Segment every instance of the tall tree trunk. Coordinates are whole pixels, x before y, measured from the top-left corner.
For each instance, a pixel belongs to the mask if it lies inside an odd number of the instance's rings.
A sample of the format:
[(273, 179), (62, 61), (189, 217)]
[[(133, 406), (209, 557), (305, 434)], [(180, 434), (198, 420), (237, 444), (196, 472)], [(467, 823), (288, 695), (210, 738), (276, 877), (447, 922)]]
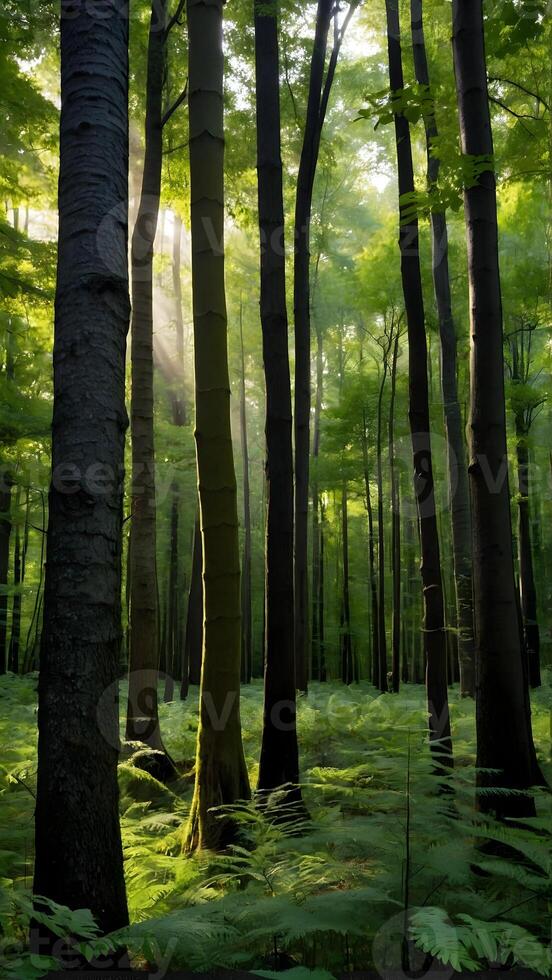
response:
[(149, 32), (146, 85), (145, 152), (141, 197), (132, 239), (131, 259), (132, 273), (131, 365), (132, 369), (131, 426), (132, 456), (132, 535), (131, 562), (129, 691), (126, 732), (128, 740), (142, 741), (155, 750), (164, 751), (159, 724), (157, 692), (159, 661), (156, 549), (156, 493), (155, 482), (153, 360), (153, 266), (154, 244), (158, 222), (162, 164), (162, 109), (166, 46), (166, 0), (153, 0)]
[(240, 302), (240, 341), (241, 363), (240, 392), (240, 430), (243, 466), (244, 522), (244, 536), (241, 587), (241, 607), (242, 623), (241, 646), (241, 676), (242, 682), (248, 684), (251, 680), (252, 656), (252, 606), (251, 602), (252, 592), (251, 572), (252, 550), (251, 516), (248, 439), (247, 428), (247, 415), (245, 373), (245, 361), (243, 337), (243, 309)]
[(0, 608), (0, 675), (5, 674), (6, 668), (7, 622), (8, 616), (8, 595), (7, 591), (9, 571), (11, 524), (11, 509), (12, 477), (5, 467), (0, 474)]
[(378, 540), (378, 659), (377, 686), (381, 692), (387, 692), (388, 688), (387, 673), (387, 651), (385, 601), (385, 528), (384, 523), (382, 445), (383, 439), (383, 397), (388, 368), (387, 351), (384, 351), (383, 370), (379, 388), (377, 411), (376, 460), (377, 486)]
[[(448, 481), (452, 528), (452, 549), (458, 634), (458, 654), (460, 669), (460, 696), (475, 696), (475, 646), (473, 616), (472, 552), (471, 541), (471, 517), (467, 466), (461, 409), (458, 396), (456, 331), (452, 310), (448, 256), (448, 234), (446, 217), (443, 211), (431, 210), (433, 284), (438, 315), (441, 350), (441, 381), (447, 444)], [(415, 74), (418, 84), (430, 87), (430, 83), (423, 24), (422, 0), (411, 0), (411, 23)], [(425, 116), (428, 185), (430, 192), (437, 186), (441, 162), (431, 149), (431, 143), (439, 136), (434, 109)]]
[[(54, 411), (52, 433), (52, 461), (44, 610), (39, 679), (37, 800), (35, 813), (36, 851), (34, 893), (71, 908), (90, 908), (103, 934), (124, 927), (128, 922), (118, 810), (117, 768), (119, 740), (117, 692), (121, 643), (121, 585), (122, 495), (125, 432), (128, 423), (125, 405), (125, 347), (130, 315), (127, 262), (128, 154), (128, 9), (123, 0), (112, 0), (110, 18), (98, 17), (90, 5), (80, 5), (71, 16), (61, 17), (61, 97), (58, 259), (54, 343)], [(52, 935), (40, 924), (30, 939), (46, 939), (39, 952), (46, 954)]]
[(319, 563), (318, 590), (318, 627), (319, 649), (319, 680), (324, 683), (327, 679), (326, 653), (325, 642), (325, 566), (325, 507), (323, 499), (320, 497), (320, 512), (319, 535), (320, 544)]
[(249, 797), (250, 790), (242, 743), (239, 705), (240, 687), (240, 579), (237, 495), (230, 422), (230, 392), (227, 345), (227, 319), (224, 276), (224, 165), (222, 0), (187, 0), (189, 51), (189, 104), (193, 305), (195, 350), (196, 444), (203, 556), (204, 606), (203, 657), (195, 785), (185, 848), (220, 847), (234, 828), (213, 814), (211, 808)]
[[(260, 274), (262, 335), (267, 404), (265, 432), (267, 449), (266, 472), (267, 509), (266, 546), (266, 608), (264, 712), (258, 787), (264, 792), (286, 783), (297, 785), (299, 780), (299, 763), (296, 724), (295, 667), (293, 635), (293, 478), (291, 392), (288, 347), (288, 326), (285, 285), (284, 219), (280, 129), (279, 62), (276, 0), (254, 0), (257, 109), (257, 154), (259, 225), (261, 244)], [(293, 799), (299, 799), (299, 789), (289, 795)]]
[(310, 70), (307, 112), (296, 192), (295, 223), (294, 294), (295, 356), (295, 408), (294, 419), (295, 441), (295, 554), (294, 569), (295, 591), (295, 650), (297, 687), (304, 692), (308, 685), (306, 651), (307, 647), (308, 573), (307, 565), (308, 527), (310, 393), (311, 352), (310, 331), (310, 223), (314, 182), (319, 151), (322, 124), (320, 113), (328, 35), (333, 7), (333, 0), (318, 0), (315, 34)]
[(15, 503), (16, 515), (13, 572), (13, 581), (14, 591), (12, 607), (12, 617), (8, 659), (9, 670), (17, 674), (20, 668), (19, 661), (19, 655), (21, 620), (21, 610), (22, 596), (21, 592), (22, 580), (22, 546), (19, 516), (21, 501), (21, 490), (18, 486)]
[(178, 540), (179, 536), (179, 489), (177, 481), (173, 481), (172, 488), (169, 554), (169, 579), (167, 603), (167, 642), (166, 647), (167, 653), (165, 669), (166, 673), (164, 692), (164, 702), (171, 702), (174, 698), (174, 683), (180, 674), (182, 659), (182, 650), (179, 627), (180, 620), (179, 611), (180, 604)]
[(368, 460), (368, 451), (365, 413), (363, 409), (362, 446), (366, 504), (368, 519), (368, 536), (369, 570), (371, 608), (372, 654), (371, 662), (372, 668), (372, 683), (374, 687), (379, 687), (379, 624), (378, 591), (375, 555), (375, 541), (373, 511), (371, 496)]
[[(194, 529), (192, 555), (192, 565), (188, 598), (185, 635), (185, 650), (184, 657), (188, 664), (189, 673), (188, 683), (192, 685), (200, 685), (203, 645), (203, 571), (202, 542), (199, 516), (197, 516)], [(188, 687), (183, 678), (183, 689), (181, 693), (182, 698), (187, 696)]]
[(522, 613), (525, 645), (528, 662), (529, 685), (534, 688), (541, 686), (540, 657), (540, 635), (537, 610), (537, 594), (533, 561), (529, 504), (530, 483), (529, 454), (527, 442), (528, 432), (519, 415), (516, 419), (516, 451), (518, 482), (518, 513), (519, 517), (518, 536), (521, 609)]
[(320, 451), (320, 432), (323, 390), (323, 337), (321, 328), (316, 323), (317, 350), (316, 355), (316, 391), (313, 430), (313, 445), (312, 449), (313, 463), (312, 496), (312, 611), (311, 654), (313, 673), (320, 680), (321, 659), (320, 642), (320, 565), (321, 535), (320, 510), (321, 504), (319, 496), (318, 462)]
[(349, 543), (348, 520), (348, 504), (347, 483), (343, 480), (341, 494), (342, 544), (342, 556), (343, 570), (342, 593), (340, 624), (340, 652), (342, 679), (344, 684), (351, 684), (354, 680), (354, 668), (352, 642), (350, 624), (350, 595), (349, 572)]
[(393, 581), (392, 596), (392, 691), (398, 694), (400, 686), (401, 607), (401, 528), (400, 505), (400, 488), (394, 452), (394, 432), (397, 366), (399, 347), (399, 325), (397, 325), (393, 346), (391, 369), (391, 390), (389, 416), (389, 459), (391, 484), (392, 556), (392, 577)]
[(477, 675), (476, 680), (476, 712), (478, 784), (488, 789), (479, 799), (479, 807), (509, 817), (535, 813), (532, 797), (488, 792), (496, 786), (522, 790), (532, 785), (534, 770), (534, 750), (522, 658), (513, 563), (511, 515), (507, 461), (501, 292), (498, 256), (498, 234), (495, 175), (492, 166), (493, 144), (488, 100), (482, 0), (453, 0), (453, 47), (462, 149), (466, 162), (489, 158), (488, 168), (464, 191), (471, 311), (470, 475), (473, 525), (474, 595)]
[[(401, 273), (408, 328), (409, 362), (409, 418), (412, 440), (416, 498), (418, 507), (421, 543), (421, 568), (424, 614), (423, 620), (426, 662), (426, 679), (431, 746), (436, 756), (445, 764), (452, 764), (452, 748), (447, 683), (446, 638), (444, 615), (444, 605), (431, 450), (428, 381), (428, 365), (417, 218), (404, 218), (404, 205), (400, 202), (400, 231)], [(402, 113), (394, 112), (398, 170), (399, 198), (414, 192), (414, 180), (409, 122)], [(386, 0), (390, 90), (394, 93), (404, 88), (398, 0)]]
[(297, 181), (294, 230), (295, 234), (294, 278), (295, 361), (294, 420), (295, 446), (295, 551), (294, 570), (295, 592), (295, 650), (297, 687), (305, 692), (308, 685), (307, 646), (308, 642), (308, 510), (311, 388), (310, 231), (313, 192), (322, 132), (342, 42), (349, 22), (359, 1), (351, 2), (341, 27), (335, 31), (333, 47), (326, 72), (325, 67), (328, 37), (332, 16), (338, 17), (338, 11), (332, 0), (318, 0), (315, 33), (310, 69), (306, 120)]

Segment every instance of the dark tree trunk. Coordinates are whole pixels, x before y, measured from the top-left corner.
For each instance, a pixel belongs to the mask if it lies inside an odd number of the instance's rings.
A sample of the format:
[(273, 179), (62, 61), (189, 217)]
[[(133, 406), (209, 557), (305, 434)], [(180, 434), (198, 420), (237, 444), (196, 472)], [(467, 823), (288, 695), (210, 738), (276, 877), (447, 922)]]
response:
[(374, 526), (369, 474), (367, 431), (365, 410), (363, 410), (362, 433), (362, 446), (366, 504), (368, 519), (369, 580), (370, 584), (372, 646), (371, 655), (371, 679), (374, 687), (379, 687), (379, 623), (378, 590), (375, 556), (375, 543)]
[(332, 16), (339, 16), (333, 0), (318, 0), (315, 33), (310, 69), (306, 120), (297, 181), (294, 230), (295, 236), (294, 280), (295, 358), (294, 424), (295, 442), (295, 558), (294, 562), (295, 602), (294, 632), (295, 638), (296, 680), (298, 689), (306, 692), (308, 685), (307, 649), (308, 645), (308, 518), (311, 382), (310, 237), (313, 190), (319, 154), (321, 136), (340, 50), (345, 32), (358, 3), (351, 2), (340, 30), (336, 30), (333, 48), (326, 72), (325, 68), (328, 37)]
[(354, 680), (354, 669), (352, 643), (350, 624), (350, 597), (349, 574), (349, 548), (347, 483), (343, 480), (341, 494), (342, 544), (342, 562), (343, 566), (342, 595), (340, 623), (340, 652), (342, 679), (344, 684), (351, 684)]
[[(199, 521), (197, 516), (194, 530), (192, 556), (192, 564), (186, 621), (184, 658), (189, 666), (188, 683), (192, 685), (200, 685), (201, 675), (203, 636), (203, 573), (202, 542)], [(187, 696), (188, 687), (184, 683), (185, 677), (182, 684), (186, 691), (181, 696)]]
[[(263, 731), (258, 785), (260, 790), (267, 791), (286, 783), (297, 784), (299, 780), (299, 763), (296, 727), (295, 672), (293, 633), (293, 477), (291, 395), (288, 350), (288, 327), (285, 288), (284, 220), (280, 134), (279, 65), (276, 0), (259, 0), (254, 4), (255, 26), (257, 112), (257, 154), (259, 221), (261, 244), (261, 315), (267, 406), (265, 433), (267, 446), (266, 477), (267, 494), (265, 680)], [(299, 798), (298, 789), (292, 796)]]
[(453, 0), (453, 45), (462, 150), (467, 161), (489, 157), (488, 169), (464, 193), (471, 306), (471, 348), (470, 477), (472, 498), (476, 656), (476, 707), (478, 783), (488, 791), (479, 797), (479, 807), (508, 817), (534, 814), (534, 803), (530, 796), (494, 794), (488, 790), (495, 786), (524, 790), (532, 784), (534, 772), (534, 752), (518, 622), (512, 547), (512, 533), (507, 458), (501, 294), (498, 254), (498, 235), (495, 176), (492, 167), (493, 144), (488, 100), (482, 0)]
[(11, 524), (11, 504), (12, 478), (5, 468), (0, 474), (1, 485), (0, 490), (0, 675), (5, 674), (6, 668), (7, 624), (8, 614), (8, 597), (7, 590), (9, 570)]
[(158, 221), (162, 164), (162, 109), (166, 43), (166, 0), (153, 0), (151, 11), (147, 63), (144, 167), (140, 202), (132, 239), (131, 259), (132, 271), (132, 313), (131, 336), (132, 392), (131, 405), (132, 479), (132, 534), (131, 565), (129, 690), (126, 735), (129, 740), (142, 741), (153, 749), (163, 751), (158, 712), (159, 631), (156, 559), (156, 496), (155, 479), (153, 363), (153, 265), (154, 243)]
[(242, 633), (241, 640), (241, 678), (243, 683), (247, 684), (251, 682), (252, 658), (252, 607), (251, 603), (252, 595), (251, 569), (252, 555), (251, 512), (247, 418), (245, 375), (245, 360), (243, 338), (243, 311), (240, 305), (240, 339), (241, 361), (240, 396), (240, 430), (243, 466), (244, 524), (244, 534), (241, 589)]
[(528, 674), (530, 687), (535, 688), (541, 686), (540, 657), (540, 634), (537, 613), (537, 595), (533, 561), (529, 504), (530, 481), (529, 456), (527, 443), (528, 433), (522, 419), (518, 417), (516, 421), (516, 452), (518, 476), (518, 512), (519, 516), (518, 537), (521, 607), (523, 621), (525, 646), (528, 660)]
[(188, 851), (198, 848), (219, 848), (234, 836), (235, 828), (231, 821), (220, 821), (212, 808), (249, 798), (250, 789), (242, 742), (240, 715), (240, 578), (237, 491), (231, 432), (227, 336), (227, 316), (224, 271), (224, 223), (223, 0), (187, 0), (189, 56), (189, 142), (196, 421), (195, 433), (203, 558), (204, 626), (199, 720), (194, 792), (185, 844)]
[(164, 697), (164, 702), (170, 702), (174, 700), (174, 694), (175, 680), (179, 679), (182, 661), (182, 651), (181, 636), (179, 627), (180, 621), (179, 557), (178, 552), (179, 522), (179, 490), (178, 483), (174, 481), (171, 488), (172, 495), (169, 552), (169, 577), (167, 605), (166, 653)]
[(15, 506), (16, 512), (15, 541), (14, 546), (13, 579), (14, 593), (12, 607), (12, 617), (8, 659), (9, 670), (16, 674), (20, 671), (19, 656), (21, 621), (21, 610), (22, 596), (21, 592), (22, 580), (22, 564), (23, 560), (21, 534), (19, 520), (19, 515), (21, 500), (21, 491), (18, 487)]
[[(38, 726), (39, 730), (34, 893), (70, 907), (90, 909), (102, 933), (120, 929), (128, 923), (118, 809), (117, 767), (119, 744), (117, 692), (121, 643), (121, 582), (122, 498), (125, 432), (128, 423), (125, 405), (125, 347), (130, 315), (127, 264), (128, 151), (128, 9), (123, 0), (112, 0), (110, 18), (97, 17), (89, 5), (77, 6), (72, 16), (61, 17), (61, 101), (58, 262), (55, 317), (52, 458), (44, 614), (40, 662)], [(39, 952), (47, 953), (50, 935), (41, 924), (35, 931), (46, 940)]]
[(383, 431), (383, 397), (388, 369), (387, 350), (384, 350), (383, 371), (379, 389), (377, 413), (376, 455), (377, 489), (378, 493), (377, 502), (378, 524), (378, 659), (377, 686), (382, 693), (388, 691), (387, 668), (387, 651), (385, 601), (385, 537), (383, 491), (383, 462), (382, 453)]
[(310, 310), (310, 223), (314, 182), (319, 151), (322, 123), (320, 115), (327, 43), (333, 7), (333, 0), (318, 0), (315, 35), (310, 69), (307, 114), (296, 190), (294, 284), (295, 355), (295, 556), (294, 571), (295, 587), (295, 650), (297, 687), (304, 692), (308, 687), (307, 658), (308, 564), (307, 560), (310, 428), (310, 381), (311, 365)]
[(318, 588), (318, 627), (319, 649), (319, 680), (324, 683), (327, 679), (327, 674), (325, 644), (325, 576), (324, 572), (325, 552), (325, 508), (323, 500), (320, 497), (320, 513), (319, 536), (320, 542), (319, 565)]
[(317, 325), (316, 330), (317, 341), (316, 362), (316, 391), (313, 430), (313, 445), (312, 449), (313, 463), (312, 496), (312, 615), (311, 648), (312, 671), (314, 676), (320, 681), (322, 659), (321, 650), (320, 623), (321, 614), (320, 605), (320, 567), (321, 541), (322, 531), (320, 517), (321, 502), (319, 496), (318, 463), (320, 451), (320, 431), (323, 391), (323, 337), (321, 328)]
[[(444, 604), (431, 451), (428, 383), (428, 364), (417, 218), (404, 218), (404, 205), (400, 204), (400, 232), (401, 272), (408, 329), (409, 361), (409, 417), (412, 439), (415, 487), (419, 518), (421, 546), (421, 569), (424, 613), (423, 621), (426, 663), (426, 680), (431, 744), (436, 756), (445, 764), (452, 764), (452, 748), (447, 683), (446, 638), (444, 615)], [(415, 191), (409, 121), (403, 114), (396, 112), (394, 116), (400, 198)], [(390, 87), (393, 94), (404, 88), (398, 0), (386, 0)]]
[(401, 611), (401, 526), (400, 503), (400, 487), (394, 452), (394, 432), (397, 364), (399, 348), (399, 328), (397, 324), (393, 347), (391, 370), (391, 391), (389, 415), (389, 458), (391, 485), (392, 553), (392, 578), (393, 582), (392, 595), (392, 691), (398, 694), (400, 686)]
[[(438, 315), (441, 350), (441, 381), (448, 454), (448, 473), (452, 531), (452, 545), (458, 638), (458, 656), (460, 668), (460, 695), (473, 697), (475, 693), (475, 647), (473, 617), (472, 551), (471, 544), (471, 518), (466, 454), (461, 410), (458, 396), (456, 331), (452, 311), (448, 255), (448, 233), (445, 212), (431, 211), (433, 283)], [(422, 0), (411, 0), (411, 21), (415, 75), (418, 84), (429, 87), (430, 83), (423, 25)], [(425, 116), (428, 186), (430, 191), (437, 186), (441, 161), (430, 151), (431, 141), (439, 137), (434, 111)]]

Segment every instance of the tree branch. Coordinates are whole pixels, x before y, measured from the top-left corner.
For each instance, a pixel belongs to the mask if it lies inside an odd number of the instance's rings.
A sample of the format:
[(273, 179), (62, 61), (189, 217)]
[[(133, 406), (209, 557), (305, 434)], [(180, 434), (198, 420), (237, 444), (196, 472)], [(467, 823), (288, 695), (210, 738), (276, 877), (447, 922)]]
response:
[(489, 76), (487, 80), (491, 83), (507, 84), (512, 86), (523, 92), (536, 100), (545, 107), (546, 110), (550, 111), (550, 106), (538, 93), (534, 92), (517, 82), (511, 79), (494, 76)]
[(165, 112), (161, 120), (161, 128), (163, 129), (174, 113), (187, 98), (188, 88), (188, 83), (186, 80), (186, 84), (183, 90), (175, 101)]
[(175, 25), (181, 25), (181, 21), (180, 19), (183, 12), (185, 6), (186, 0), (179, 0), (177, 7), (173, 16), (169, 21), (165, 30), (165, 36), (167, 37)]

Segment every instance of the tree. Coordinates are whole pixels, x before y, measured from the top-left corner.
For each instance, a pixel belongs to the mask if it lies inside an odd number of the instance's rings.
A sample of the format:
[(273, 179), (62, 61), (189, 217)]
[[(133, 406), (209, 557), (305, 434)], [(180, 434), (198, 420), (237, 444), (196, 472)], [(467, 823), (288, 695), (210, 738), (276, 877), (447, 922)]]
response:
[(153, 750), (164, 751), (159, 725), (157, 688), (159, 661), (158, 595), (156, 560), (156, 508), (153, 409), (153, 251), (158, 220), (161, 183), (163, 139), (162, 128), (163, 81), (165, 69), (167, 0), (153, 0), (151, 11), (147, 63), (145, 133), (145, 154), (140, 202), (132, 239), (132, 311), (131, 334), (132, 396), (131, 407), (132, 467), (132, 546), (130, 552), (130, 629), (129, 690), (126, 732), (127, 740), (146, 742)]
[(186, 849), (220, 846), (231, 832), (230, 825), (219, 820), (211, 811), (214, 807), (249, 797), (249, 784), (242, 744), (239, 705), (241, 648), (240, 635), (240, 580), (237, 493), (230, 425), (230, 392), (227, 345), (227, 319), (224, 278), (224, 165), (222, 0), (188, 0), (190, 163), (193, 303), (195, 355), (196, 443), (203, 558), (204, 619), (203, 652), (195, 786), (185, 845)]
[[(301, 154), (297, 178), (294, 228), (295, 238), (294, 279), (295, 382), (294, 401), (295, 467), (295, 557), (294, 561), (295, 605), (295, 650), (297, 687), (304, 692), (308, 685), (307, 649), (308, 627), (308, 514), (311, 392), (310, 232), (313, 192), (322, 133), (339, 54), (347, 27), (360, 0), (351, 2), (341, 27), (337, 24), (338, 10), (331, 0), (318, 0), (314, 41), (310, 67), (307, 109)], [(327, 70), (325, 66), (327, 45), (332, 16), (336, 18), (334, 43)]]
[(247, 419), (245, 361), (243, 334), (243, 306), (240, 301), (240, 363), (241, 367), (240, 384), (240, 434), (243, 464), (244, 526), (244, 536), (241, 585), (242, 636), (241, 657), (241, 681), (248, 684), (251, 680), (252, 658), (252, 619), (251, 596), (252, 585), (251, 576), (251, 512), (249, 462)]
[(525, 651), (528, 660), (529, 682), (532, 688), (539, 687), (541, 683), (540, 656), (540, 633), (537, 612), (537, 594), (533, 556), (530, 513), (530, 470), (529, 443), (530, 431), (546, 399), (540, 391), (531, 388), (532, 352), (532, 337), (537, 324), (522, 316), (520, 326), (509, 334), (507, 338), (510, 350), (511, 403), (515, 420), (518, 503), (518, 555), (521, 610), (523, 619)]
[[(289, 366), (285, 271), (283, 188), (280, 139), (279, 55), (276, 0), (255, 0), (254, 12), (257, 109), (257, 156), (259, 227), (260, 235), (261, 316), (266, 394), (266, 577), (265, 682), (263, 728), (258, 785), (260, 790), (267, 791), (285, 784), (299, 784), (299, 764), (296, 725), (296, 685), (293, 622), (293, 479), (291, 389)], [(298, 790), (289, 795), (296, 800)]]
[[(91, 909), (103, 933), (120, 928), (128, 923), (118, 811), (117, 765), (119, 741), (117, 688), (121, 642), (121, 545), (124, 442), (127, 419), (124, 399), (126, 337), (130, 314), (127, 265), (128, 147), (128, 16), (125, 2), (114, 0), (109, 18), (89, 4), (61, 18), (61, 102), (58, 263), (54, 347), (54, 406), (45, 597), (39, 685), (39, 728), (34, 893), (71, 907)], [(48, 931), (39, 925), (36, 932), (48, 941)]]
[(10, 539), (12, 527), (11, 518), (11, 505), (13, 478), (6, 468), (0, 474), (1, 485), (0, 490), (0, 674), (4, 674), (6, 670), (6, 652), (8, 608), (8, 594), (7, 589), (9, 570), (10, 546)]
[(534, 776), (531, 722), (526, 697), (513, 562), (512, 535), (507, 459), (501, 290), (498, 255), (498, 229), (492, 134), (488, 100), (482, 0), (453, 0), (453, 48), (462, 150), (466, 165), (478, 169), (477, 178), (466, 182), (464, 197), (471, 304), (470, 475), (473, 527), (474, 593), (477, 674), (476, 683), (476, 712), (478, 784), (487, 790), (479, 799), (479, 806), (503, 816), (526, 816), (535, 812), (531, 795), (492, 793), (494, 786), (522, 790), (530, 788)]
[[(421, 569), (424, 605), (424, 633), (426, 664), (426, 680), (431, 743), (438, 757), (446, 764), (452, 764), (452, 748), (448, 702), (446, 644), (443, 591), (435, 500), (430, 431), (427, 346), (419, 248), (418, 221), (416, 216), (409, 215), (405, 202), (405, 194), (411, 198), (414, 192), (414, 178), (409, 123), (406, 115), (394, 106), (394, 116), (399, 192), (401, 275), (408, 330), (409, 370), (409, 418), (412, 441), (415, 483), (421, 545)], [(392, 105), (404, 88), (398, 0), (386, 0), (389, 71)]]
[[(465, 446), (457, 379), (457, 348), (456, 331), (452, 308), (448, 254), (448, 232), (446, 213), (437, 206), (431, 208), (432, 258), (433, 283), (438, 315), (441, 350), (441, 382), (448, 453), (448, 474), (452, 529), (452, 546), (458, 634), (458, 649), (460, 669), (460, 689), (463, 696), (475, 696), (475, 669), (472, 590), (471, 515)], [(419, 85), (424, 86), (429, 97), (431, 91), (424, 32), (422, 0), (411, 0), (411, 22), (415, 76)], [(427, 181), (430, 194), (436, 191), (439, 178), (440, 162), (433, 145), (439, 136), (433, 100), (429, 100), (430, 109), (424, 116), (427, 156)]]

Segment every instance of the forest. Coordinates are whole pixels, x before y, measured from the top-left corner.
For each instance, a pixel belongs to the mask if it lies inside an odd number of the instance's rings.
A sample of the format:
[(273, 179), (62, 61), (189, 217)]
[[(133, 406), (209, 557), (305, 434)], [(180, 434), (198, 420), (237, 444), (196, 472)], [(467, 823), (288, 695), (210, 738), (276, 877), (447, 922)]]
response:
[(295, 980), (449, 977), (486, 970), (552, 977), (552, 7), (544, 0), (1, 0), (0, 22), (0, 974), (8, 980), (33, 980), (57, 971), (139, 971), (161, 980), (173, 970)]

